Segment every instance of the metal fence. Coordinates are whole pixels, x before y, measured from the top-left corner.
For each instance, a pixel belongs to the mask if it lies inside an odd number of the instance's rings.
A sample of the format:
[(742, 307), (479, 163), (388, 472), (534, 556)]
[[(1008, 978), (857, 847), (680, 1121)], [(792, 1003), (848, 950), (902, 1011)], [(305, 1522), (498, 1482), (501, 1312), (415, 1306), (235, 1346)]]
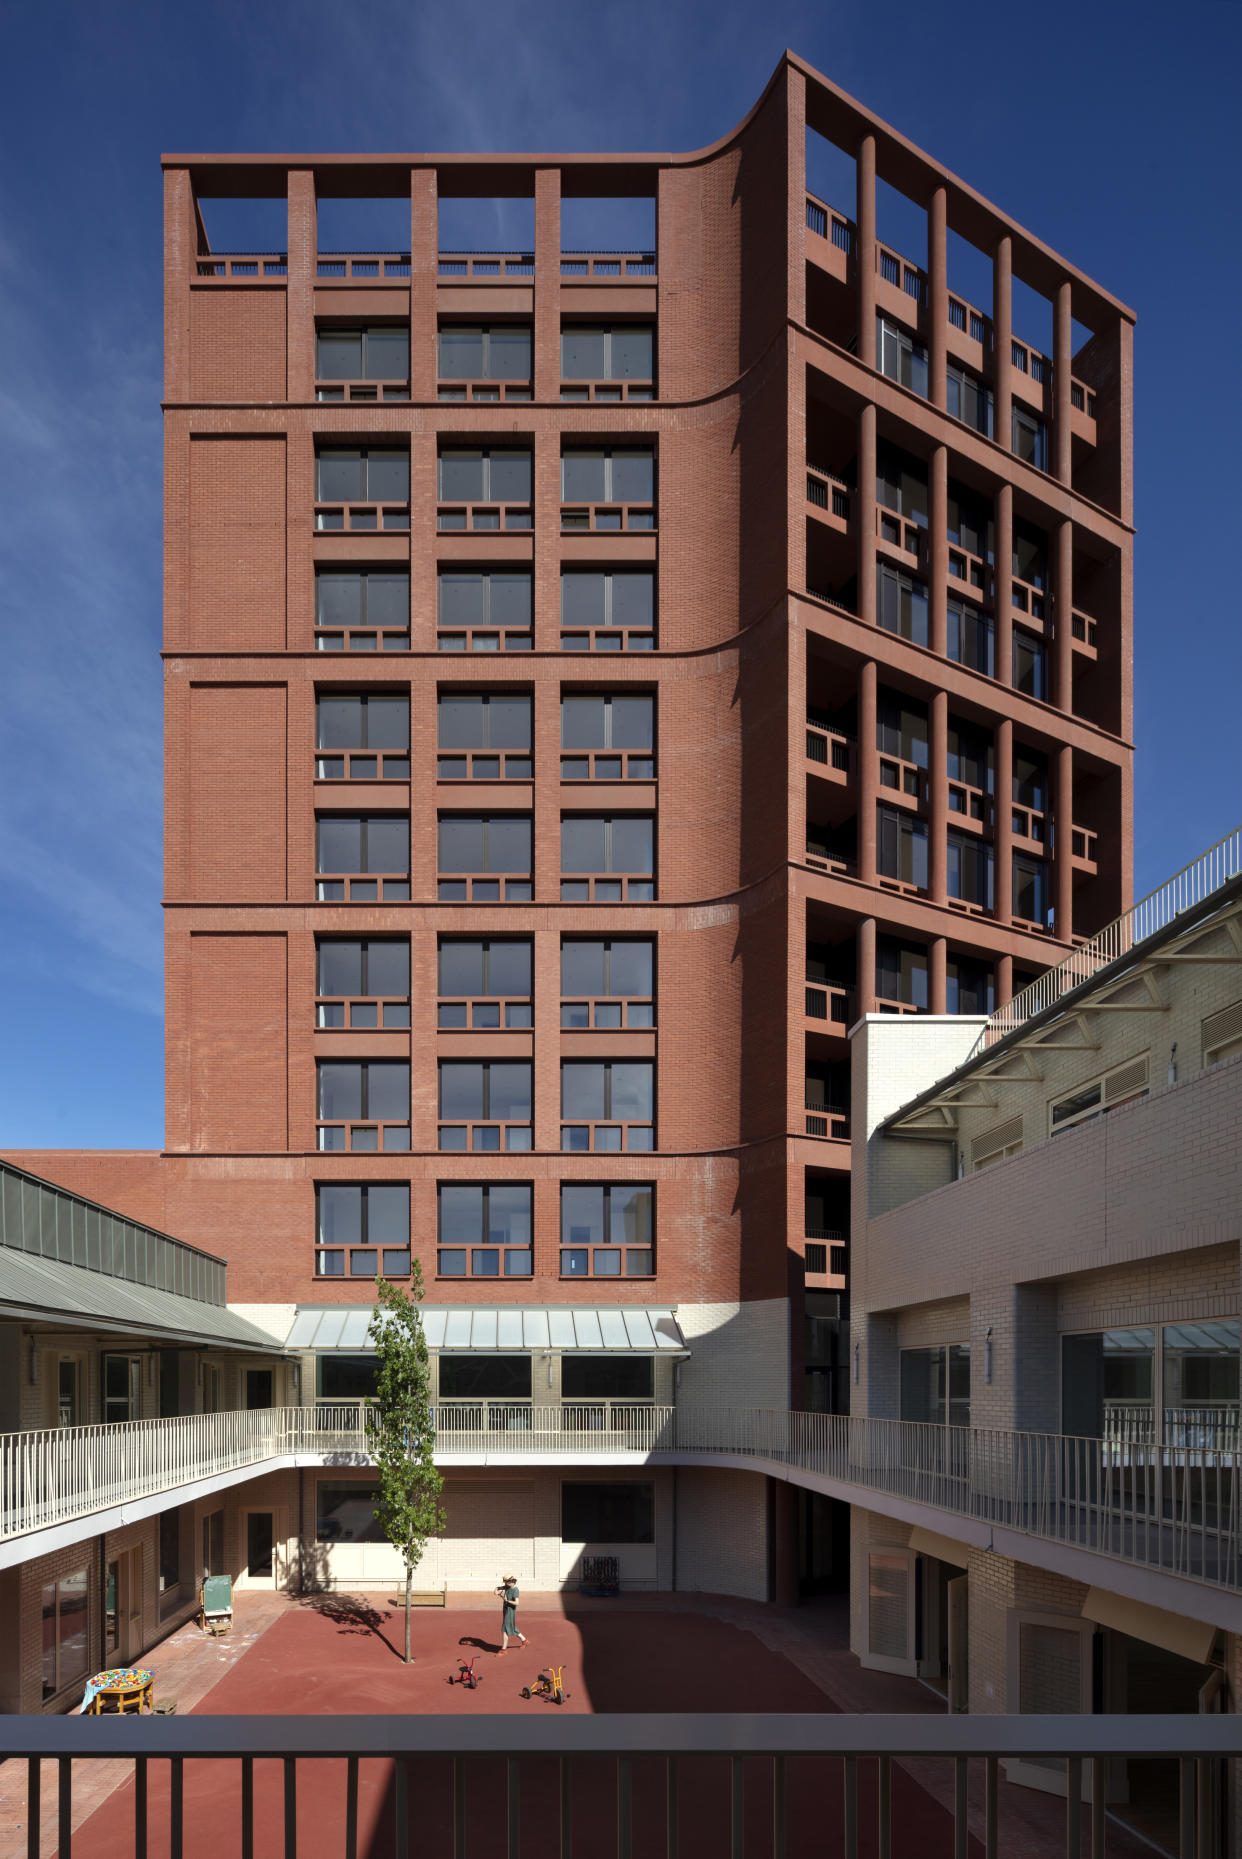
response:
[[(730, 1457), (780, 1469), (794, 1480), (831, 1479), (852, 1491), (884, 1494), (1045, 1541), (1053, 1541), (1216, 1586), (1235, 1587), (1242, 1573), (1239, 1545), (1239, 1451), (1193, 1443), (1170, 1444), (1114, 1437), (1098, 1439), (789, 1411), (582, 1401), (553, 1405), (475, 1399), (438, 1404), (436, 1459), (601, 1456)], [(365, 1462), (368, 1446), (365, 1402), (324, 1402), (313, 1408), (283, 1408), (0, 1436), (0, 1539), (17, 1536), (238, 1469), (296, 1456)]]
[[(72, 1854), (75, 1764), (134, 1761), (133, 1854), (142, 1859), (155, 1847), (183, 1859), (186, 1821), (205, 1814), (222, 1847), (246, 1858), (336, 1850), (347, 1859), (402, 1859), (431, 1849), (461, 1859), (587, 1851), (608, 1858), (697, 1859), (709, 1853), (743, 1859), (759, 1818), (764, 1851), (784, 1859), (791, 1835), (804, 1832), (808, 1781), (821, 1848), (851, 1858), (917, 1851), (927, 1835), (909, 1821), (917, 1805), (894, 1800), (893, 1759), (949, 1764), (954, 1854), (966, 1859), (973, 1834), (988, 1859), (1001, 1854), (1000, 1764), (1011, 1759), (1063, 1765), (1065, 1780), (1064, 1854), (1105, 1856), (1107, 1767), (1120, 1759), (1178, 1762), (1178, 1859), (1216, 1859), (1223, 1766), (1238, 1750), (1237, 1719), (1231, 1716), (1011, 1716), (848, 1714), (481, 1716), (333, 1715), (69, 1718), (0, 1717), (0, 1755), (27, 1761), (26, 1850), (41, 1851), (41, 1762), (57, 1762), (57, 1827), (61, 1859)], [(240, 1764), (219, 1773), (206, 1804), (187, 1805), (185, 1763), (206, 1760)], [(360, 1778), (368, 1783), (372, 1811), (359, 1816)], [(313, 1799), (299, 1803), (299, 1784), (324, 1781)], [(972, 1801), (972, 1759), (983, 1769)]]

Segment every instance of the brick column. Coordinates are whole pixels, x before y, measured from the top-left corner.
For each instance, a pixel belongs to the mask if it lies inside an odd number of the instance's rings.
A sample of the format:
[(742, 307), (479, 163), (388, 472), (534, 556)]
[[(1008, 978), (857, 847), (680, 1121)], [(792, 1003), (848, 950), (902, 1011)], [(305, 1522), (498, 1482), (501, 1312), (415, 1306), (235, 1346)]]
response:
[(313, 170), (295, 169), (288, 173), (287, 234), (287, 396), (290, 402), (309, 402), (314, 400), (315, 351), (314, 295), (317, 266), (317, 215)]
[(995, 670), (997, 683), (1007, 686), (1012, 684), (1013, 657), (1012, 648), (1013, 620), (1012, 589), (1013, 545), (1013, 494), (1011, 485), (1004, 483), (997, 488), (994, 512), (995, 560), (994, 578), (995, 640)]
[(877, 747), (877, 666), (875, 661), (867, 660), (860, 667), (858, 699), (858, 820), (857, 825), (858, 877), (863, 884), (874, 885), (876, 880), (876, 810), (878, 794)]
[(948, 448), (937, 444), (932, 453), (929, 488), (930, 495), (929, 510), (930, 545), (929, 550), (929, 643), (932, 651), (943, 657), (947, 651), (947, 592), (949, 549), (947, 532), (948, 476)]
[(1072, 840), (1073, 808), (1073, 749), (1066, 743), (1057, 750), (1056, 765), (1054, 887), (1055, 929), (1058, 940), (1069, 943), (1073, 934), (1073, 895)]
[(995, 916), (998, 923), (1009, 924), (1012, 920), (1012, 855), (1013, 785), (1013, 724), (1011, 718), (1003, 718), (998, 722), (995, 738), (995, 777), (996, 781), (994, 843), (995, 850), (994, 875)]
[(559, 403), (560, 389), (560, 169), (537, 169), (535, 177), (534, 381), (534, 399)]
[(430, 168), (416, 168), (411, 171), (410, 369), (412, 402), (435, 402), (438, 371), (437, 296), (438, 268), (438, 210), (436, 170)]
[(998, 240), (994, 253), (993, 302), (993, 366), (994, 370), (995, 438), (1006, 452), (1012, 451), (1012, 349), (1012, 240), (1008, 234)]
[(933, 190), (928, 211), (928, 344), (931, 375), (930, 398), (933, 405), (945, 409), (947, 397), (946, 367), (947, 363), (948, 293), (947, 274), (947, 190), (942, 184)]
[(932, 939), (929, 945), (929, 998), (930, 1012), (934, 1014), (945, 1014), (947, 1010), (947, 939), (941, 935)]
[(164, 172), (164, 398), (172, 403), (190, 400), (190, 280), (195, 276), (198, 247), (197, 219), (189, 170), (179, 169)]
[(858, 923), (856, 953), (856, 1007), (855, 1018), (859, 1019), (876, 1010), (876, 934), (877, 928), (875, 919), (868, 917)]
[(784, 72), (785, 104), (787, 226), (786, 279), (787, 313), (792, 322), (806, 323), (806, 78), (801, 71), (787, 65)]
[(1059, 285), (1054, 302), (1053, 403), (1054, 473), (1059, 482), (1069, 487), (1072, 479), (1071, 391), (1072, 355), (1072, 293), (1070, 281), (1065, 280)]
[(947, 772), (948, 696), (944, 690), (937, 690), (932, 697), (929, 770), (929, 854), (930, 895), (932, 903), (943, 906), (947, 898), (947, 846), (948, 812)]
[(858, 489), (857, 494), (857, 603), (859, 618), (865, 623), (876, 624), (876, 407), (869, 403), (860, 409), (857, 454)]
[[(533, 1086), (534, 1149), (542, 1151), (559, 1151), (560, 1144), (560, 934), (556, 931), (540, 930), (533, 937), (534, 1035)], [(551, 1214), (551, 1233), (554, 1237), (558, 1231), (559, 1209)]]
[(1013, 995), (1013, 957), (1006, 954), (997, 957), (995, 965), (995, 1000), (998, 1008), (1007, 1004)]
[(859, 329), (858, 334), (858, 357), (866, 365), (875, 367), (876, 281), (875, 189), (876, 173), (876, 148), (874, 135), (868, 134), (861, 139), (856, 159), (856, 227)]
[(1053, 583), (1055, 621), (1055, 662), (1053, 688), (1056, 704), (1067, 715), (1072, 713), (1073, 645), (1072, 621), (1073, 609), (1073, 521), (1066, 518), (1058, 525), (1055, 536), (1055, 577)]

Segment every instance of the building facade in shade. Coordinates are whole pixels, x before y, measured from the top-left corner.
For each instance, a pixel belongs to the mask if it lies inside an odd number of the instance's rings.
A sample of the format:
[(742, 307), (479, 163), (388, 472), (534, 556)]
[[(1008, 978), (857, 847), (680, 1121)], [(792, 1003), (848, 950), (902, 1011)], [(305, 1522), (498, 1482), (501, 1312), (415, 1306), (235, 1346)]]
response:
[[(850, 1024), (869, 1013), (988, 1012), (1123, 908), (1130, 892), (1131, 312), (810, 68), (787, 55), (748, 119), (715, 147), (686, 156), (168, 156), (165, 162), (167, 1132), (160, 1154), (24, 1154), (15, 1163), (228, 1260), (231, 1299), (303, 1362), (300, 1398), (351, 1399), (366, 1391), (365, 1320), (377, 1272), (404, 1284), (418, 1260), (441, 1332), (437, 1392), (520, 1426), (539, 1401), (844, 1409), (843, 1319), (850, 1278)], [(797, 1528), (788, 1487), (752, 1473), (683, 1473), (680, 1584), (785, 1593)], [(440, 206), (466, 197), (529, 202), (533, 243), (503, 254), (442, 250)], [(565, 249), (564, 204), (649, 201), (654, 243), (622, 253)], [(318, 219), (360, 197), (409, 203), (408, 243), (398, 252), (325, 250)], [(284, 239), (262, 254), (212, 250), (211, 203), (224, 197), (284, 202)], [(823, 201), (806, 189), (806, 146), (820, 136), (854, 161), (854, 197)], [(926, 213), (926, 263), (876, 236), (885, 184)], [(542, 1486), (465, 1530), (479, 1544), (523, 1534), (556, 1497)], [(671, 1491), (638, 1524), (643, 1581), (667, 1586)], [(1055, 334), (1043, 353), (1013, 315), (1015, 279), (1044, 297)], [(986, 302), (954, 285), (961, 240), (992, 270)], [(827, 1572), (830, 1549), (806, 1510), (803, 1572)], [(726, 1569), (712, 1547), (728, 1514), (745, 1564)], [(556, 1548), (537, 1579), (566, 1577)]]

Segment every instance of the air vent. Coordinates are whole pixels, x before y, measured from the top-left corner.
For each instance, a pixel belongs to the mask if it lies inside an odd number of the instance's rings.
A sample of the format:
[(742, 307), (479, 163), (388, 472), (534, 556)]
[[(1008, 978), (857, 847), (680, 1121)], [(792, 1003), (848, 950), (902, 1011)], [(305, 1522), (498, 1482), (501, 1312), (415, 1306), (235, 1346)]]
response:
[(1148, 1084), (1148, 1056), (1144, 1055), (1112, 1072), (1104, 1081), (1104, 1102), (1111, 1105), (1146, 1089)]
[(1242, 1039), (1242, 1001), (1239, 1001), (1202, 1021), (1202, 1059), (1205, 1066), (1223, 1056), (1222, 1049)]
[(1021, 1144), (1023, 1137), (1023, 1117), (1019, 1115), (972, 1139), (971, 1156), (972, 1165), (997, 1154), (1015, 1144)]

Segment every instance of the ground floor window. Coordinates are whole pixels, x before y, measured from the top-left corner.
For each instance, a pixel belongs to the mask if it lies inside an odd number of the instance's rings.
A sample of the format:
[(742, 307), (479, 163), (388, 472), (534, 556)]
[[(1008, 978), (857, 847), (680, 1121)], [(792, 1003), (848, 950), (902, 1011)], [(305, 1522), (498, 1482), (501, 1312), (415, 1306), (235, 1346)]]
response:
[(84, 1679), (88, 1671), (88, 1575), (85, 1568), (42, 1586), (42, 1695), (46, 1701), (77, 1680)]
[(224, 1574), (224, 1510), (218, 1510), (205, 1516), (202, 1520), (202, 1574), (204, 1578)]
[(654, 1484), (650, 1482), (613, 1482), (599, 1483), (574, 1481), (562, 1483), (562, 1541), (572, 1543), (654, 1544)]
[(180, 1514), (175, 1507), (160, 1513), (159, 1538), (159, 1569), (160, 1591), (163, 1595), (178, 1586), (180, 1581)]
[(562, 1396), (566, 1399), (587, 1399), (650, 1400), (653, 1394), (653, 1360), (649, 1357), (567, 1355), (561, 1359)]
[(321, 1544), (356, 1543), (383, 1543), (387, 1539), (376, 1513), (378, 1486), (359, 1482), (339, 1483), (320, 1481), (317, 1487), (316, 1541)]
[(443, 1355), (439, 1359), (439, 1393), (442, 1400), (485, 1397), (502, 1400), (530, 1400), (532, 1391), (531, 1356)]
[(324, 1400), (353, 1401), (369, 1399), (374, 1397), (378, 1359), (372, 1354), (358, 1355), (324, 1355), (316, 1358), (317, 1397)]

